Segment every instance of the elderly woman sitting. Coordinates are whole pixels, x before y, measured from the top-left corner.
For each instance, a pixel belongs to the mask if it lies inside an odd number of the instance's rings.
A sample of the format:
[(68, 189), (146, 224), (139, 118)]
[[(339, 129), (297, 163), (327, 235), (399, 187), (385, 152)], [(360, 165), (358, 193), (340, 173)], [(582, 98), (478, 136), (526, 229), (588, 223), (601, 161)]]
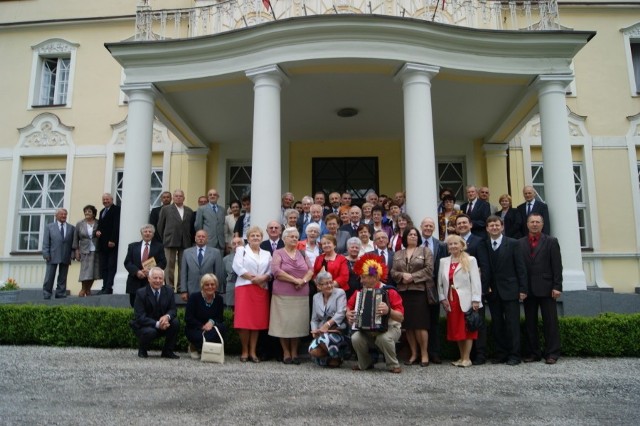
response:
[(314, 361), (320, 366), (339, 367), (342, 363), (345, 350), (348, 346), (348, 342), (343, 334), (346, 330), (345, 316), (346, 310), (346, 296), (343, 290), (333, 286), (333, 278), (331, 274), (322, 270), (316, 277), (316, 284), (318, 291), (313, 298), (313, 307), (310, 325), (313, 339), (309, 347), (309, 353)]
[(194, 293), (189, 296), (185, 312), (185, 319), (186, 323), (185, 332), (187, 338), (190, 343), (191, 356), (195, 359), (199, 358), (198, 354), (201, 352), (203, 343), (203, 335), (209, 341), (221, 343), (218, 334), (214, 328), (215, 325), (224, 337), (226, 330), (223, 320), (223, 300), (221, 295), (217, 293), (218, 285), (218, 278), (213, 274), (209, 273), (202, 276), (200, 283), (200, 292)]

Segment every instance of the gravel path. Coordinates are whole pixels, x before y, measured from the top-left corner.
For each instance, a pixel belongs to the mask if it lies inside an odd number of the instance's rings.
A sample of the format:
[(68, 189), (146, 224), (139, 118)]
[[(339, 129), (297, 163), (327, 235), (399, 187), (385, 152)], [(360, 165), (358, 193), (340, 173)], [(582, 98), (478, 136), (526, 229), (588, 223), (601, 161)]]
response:
[(589, 359), (563, 358), (554, 366), (537, 363), (510, 367), (503, 365), (486, 365), (463, 369), (445, 364), (423, 368), (417, 366), (405, 367), (401, 375), (386, 373), (383, 364), (377, 364), (374, 371), (352, 373), (350, 361), (338, 370), (321, 369), (308, 361), (299, 366), (271, 362), (241, 364), (236, 357), (229, 357), (224, 365), (205, 364), (190, 359), (184, 352), (179, 360), (160, 359), (154, 351), (147, 360), (137, 358), (135, 350), (0, 346), (0, 424), (95, 425), (161, 425), (224, 424), (299, 425), (375, 424), (396, 425), (421, 424), (464, 425), (468, 424), (585, 425), (637, 425), (640, 414), (640, 359)]

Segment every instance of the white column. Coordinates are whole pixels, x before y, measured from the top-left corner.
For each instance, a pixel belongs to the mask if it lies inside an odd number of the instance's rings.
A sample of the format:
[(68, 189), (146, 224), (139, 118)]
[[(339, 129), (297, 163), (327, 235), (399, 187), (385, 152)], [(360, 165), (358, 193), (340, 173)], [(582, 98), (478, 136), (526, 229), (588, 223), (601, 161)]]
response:
[(114, 294), (125, 294), (127, 273), (123, 265), (129, 243), (140, 240), (140, 227), (148, 222), (150, 193), (150, 179), (152, 167), (152, 145), (154, 110), (154, 102), (157, 92), (151, 84), (125, 86), (122, 89), (129, 97), (124, 162), (124, 168), (119, 247), (118, 252), (118, 269), (114, 284)]
[(551, 225), (551, 234), (558, 238), (561, 250), (563, 269), (563, 287), (564, 291), (579, 290), (586, 290), (586, 281), (582, 263), (572, 158), (565, 95), (567, 85), (573, 80), (573, 76), (540, 75), (534, 83), (538, 91), (541, 132), (541, 139), (544, 167), (545, 195), (548, 206)]
[[(402, 81), (404, 105), (404, 153), (405, 173), (404, 180), (405, 184), (407, 213), (412, 217), (414, 223), (419, 224), (423, 218), (428, 216), (437, 221), (438, 190), (437, 185), (431, 97), (431, 80), (439, 71), (439, 67), (410, 63), (406, 63), (397, 74), (396, 80)], [(437, 237), (437, 228), (435, 233)]]
[(276, 64), (246, 71), (246, 76), (254, 82), (254, 105), (252, 163), (251, 206), (251, 226), (258, 226), (266, 232), (265, 228), (269, 221), (274, 220), (280, 221), (281, 182), (281, 112), (280, 97), (281, 85), (289, 80)]

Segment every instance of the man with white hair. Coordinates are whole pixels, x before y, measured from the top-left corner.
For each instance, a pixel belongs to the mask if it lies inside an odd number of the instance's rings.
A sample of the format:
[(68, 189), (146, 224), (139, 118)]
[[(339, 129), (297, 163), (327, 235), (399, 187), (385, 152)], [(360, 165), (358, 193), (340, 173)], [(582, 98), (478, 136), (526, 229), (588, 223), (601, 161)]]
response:
[[(320, 234), (318, 238), (320, 238), (328, 232), (325, 224), (323, 220), (323, 207), (317, 204), (313, 204), (310, 208), (310, 212), (311, 218), (309, 223), (316, 223), (320, 228)], [(306, 225), (302, 231), (300, 235), (300, 240), (307, 240), (306, 231)]]

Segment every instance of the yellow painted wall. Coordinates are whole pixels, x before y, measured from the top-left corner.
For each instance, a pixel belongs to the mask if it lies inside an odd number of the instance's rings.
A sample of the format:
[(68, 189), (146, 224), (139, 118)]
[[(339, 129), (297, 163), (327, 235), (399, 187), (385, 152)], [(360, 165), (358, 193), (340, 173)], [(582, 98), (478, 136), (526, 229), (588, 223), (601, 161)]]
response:
[(603, 276), (604, 280), (607, 284), (615, 286), (615, 293), (634, 293), (636, 287), (640, 286), (640, 264), (637, 260), (615, 259), (607, 259), (603, 261)]
[(640, 9), (637, 4), (626, 7), (560, 7), (561, 24), (576, 30), (596, 30), (597, 34), (576, 56), (574, 62), (576, 81), (577, 97), (567, 99), (567, 103), (573, 112), (587, 117), (586, 125), (591, 135), (624, 135), (629, 127), (626, 117), (637, 114), (640, 110), (640, 97), (632, 97), (629, 82), (623, 35), (621, 29), (640, 22)]
[(352, 157), (379, 156), (379, 177), (380, 193), (391, 195), (398, 191), (403, 189), (402, 150), (402, 145), (400, 141), (324, 141), (308, 142), (291, 142), (290, 147), (290, 172), (289, 189), (296, 195), (296, 199), (301, 199), (304, 194), (311, 195), (312, 189), (312, 159), (319, 157)]
[(637, 246), (635, 232), (631, 232), (635, 222), (631, 195), (631, 179), (628, 166), (628, 151), (624, 149), (615, 150), (611, 149), (593, 150), (594, 173), (597, 178), (595, 183), (600, 215), (598, 225), (601, 237), (601, 250), (605, 252), (635, 252)]
[(103, 157), (90, 157), (88, 158), (75, 158), (74, 163), (73, 179), (71, 190), (71, 198), (69, 206), (69, 216), (68, 220), (74, 224), (78, 221), (84, 218), (82, 209), (85, 205), (90, 204), (94, 205), (99, 211), (102, 207), (102, 203), (101, 198), (103, 191), (101, 186), (88, 185), (87, 183), (95, 179), (101, 181), (105, 170), (105, 162)]

